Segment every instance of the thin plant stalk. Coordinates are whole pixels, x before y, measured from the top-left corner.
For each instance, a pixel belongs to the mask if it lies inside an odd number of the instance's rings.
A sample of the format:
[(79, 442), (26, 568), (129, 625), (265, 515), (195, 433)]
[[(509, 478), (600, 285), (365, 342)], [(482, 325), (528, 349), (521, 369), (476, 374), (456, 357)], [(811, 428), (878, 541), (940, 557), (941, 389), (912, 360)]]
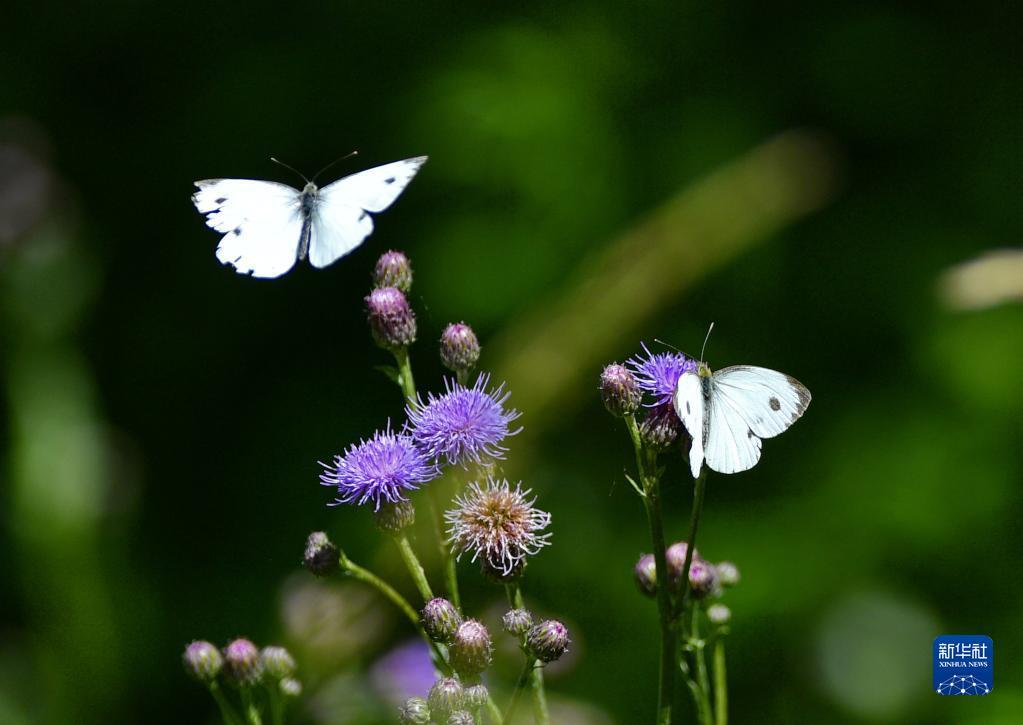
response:
[(250, 725), (262, 725), (262, 719), (257, 705), (252, 695), (251, 688), (247, 687), (242, 687), (240, 689), (246, 721)]
[(225, 725), (241, 725), (242, 721), (232, 705), (224, 694), (216, 680), (209, 683), (209, 690), (220, 711), (222, 719)]
[[(526, 658), (532, 687), (534, 718), (538, 725), (547, 725), (551, 723), (545, 690), (545, 685), (542, 665), (526, 652)], [(521, 589), (517, 583), (511, 583), (505, 586), (510, 606), (516, 609), (525, 609), (524, 601), (522, 596)]]
[(667, 725), (671, 723), (677, 638), (673, 621), (671, 600), (667, 584), (669, 580), (665, 551), (666, 547), (663, 526), (659, 478), (656, 473), (656, 462), (653, 455), (648, 458), (640, 437), (638, 426), (634, 416), (630, 415), (625, 418), (635, 451), (636, 461), (650, 533), (655, 563), (657, 587), (656, 592), (661, 637), (660, 646), (658, 700), (656, 722), (660, 725)]
[(713, 659), (714, 687), (714, 701), (715, 725), (727, 725), (728, 719), (727, 676), (726, 669), (724, 637), (719, 633), (714, 642)]
[[(437, 497), (436, 487), (430, 486), (427, 492), (427, 496), (444, 572), (445, 582), (449, 598), (457, 610), (461, 613), (461, 603), (457, 577), (456, 562), (446, 542), (442, 513), (443, 508)], [(393, 352), (398, 371), (398, 382), (407, 404), (414, 407), (419, 403), (408, 350), (403, 348)]]
[(707, 472), (708, 468), (704, 465), (694, 484), (694, 494), (690, 522), (689, 536), (687, 540), (687, 549), (681, 577), (682, 590), (678, 598), (678, 606), (680, 610), (685, 606), (686, 599), (690, 591), (689, 573), (695, 549), (696, 538), (704, 500)]
[(701, 722), (705, 725), (713, 725), (713, 713), (711, 708), (710, 691), (710, 685), (706, 663), (705, 650), (705, 641), (700, 638), (697, 609), (694, 603), (694, 611), (692, 629), (692, 638), (693, 654), (696, 667), (700, 698), (699, 707), (701, 714)]
[(534, 669), (536, 663), (531, 658), (527, 657), (521, 674), (516, 683), (503, 718), (501, 721), (503, 725), (508, 725), (511, 721), (518, 701), (522, 692), (525, 688), (530, 679), (531, 670)]
[(413, 550), (407, 536), (403, 533), (398, 533), (393, 537), (408, 571), (413, 579), (420, 594), (423, 599), (424, 603), (429, 601), (434, 598), (432, 590), (427, 579), (423, 568)]

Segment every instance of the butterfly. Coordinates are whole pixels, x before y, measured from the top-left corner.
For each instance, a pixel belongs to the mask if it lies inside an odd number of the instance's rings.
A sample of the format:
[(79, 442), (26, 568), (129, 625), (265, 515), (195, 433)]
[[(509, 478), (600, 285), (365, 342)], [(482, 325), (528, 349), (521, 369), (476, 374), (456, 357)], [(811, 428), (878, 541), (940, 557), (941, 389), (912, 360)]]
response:
[(700, 361), (695, 372), (689, 371), (680, 375), (673, 401), (675, 410), (693, 440), (689, 455), (692, 476), (696, 479), (705, 460), (711, 470), (723, 473), (734, 473), (751, 469), (760, 460), (763, 439), (776, 436), (789, 428), (806, 410), (811, 400), (810, 391), (797, 380), (780, 372), (760, 367), (739, 365), (712, 372), (706, 364)]
[(397, 198), (428, 158), (422, 156), (390, 163), (350, 175), (321, 188), (309, 180), (301, 191), (283, 183), (244, 179), (213, 179), (194, 182), (199, 190), (191, 197), (195, 207), (204, 215), (208, 226), (223, 234), (216, 253), (218, 260), (233, 267), (239, 273), (261, 278), (274, 278), (286, 274), (298, 261), (308, 258), (313, 267), (324, 268), (355, 249), (370, 235), (374, 225), (370, 213), (384, 212)]

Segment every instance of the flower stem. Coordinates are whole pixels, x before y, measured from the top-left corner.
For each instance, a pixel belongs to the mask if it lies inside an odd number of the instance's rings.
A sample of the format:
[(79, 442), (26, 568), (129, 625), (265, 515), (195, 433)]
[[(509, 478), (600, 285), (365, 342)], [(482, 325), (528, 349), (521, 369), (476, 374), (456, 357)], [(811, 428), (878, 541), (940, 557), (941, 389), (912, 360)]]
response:
[(694, 484), (694, 494), (691, 514), (689, 536), (687, 540), (687, 549), (681, 577), (681, 583), (682, 589), (677, 601), (677, 610), (676, 615), (681, 613), (690, 590), (689, 573), (695, 550), (696, 538), (703, 505), (707, 473), (708, 468), (704, 466)]
[[(545, 685), (542, 665), (526, 651), (523, 643), (523, 647), (532, 687), (534, 716), (535, 722), (539, 725), (548, 725), (550, 721), (549, 710), (545, 690)], [(506, 585), (506, 592), (510, 607), (517, 609), (525, 609), (524, 601), (519, 584), (515, 581)]]
[(284, 701), (279, 689), (279, 681), (273, 680), (264, 684), (266, 688), (270, 705), (271, 721), (272, 725), (284, 725)]
[(638, 473), (644, 493), (643, 499), (649, 526), (656, 571), (658, 612), (661, 635), (659, 669), (658, 702), (656, 721), (659, 725), (667, 725), (671, 723), (677, 639), (673, 622), (670, 595), (667, 584), (669, 580), (665, 550), (665, 542), (660, 495), (660, 482), (656, 472), (656, 463), (649, 467), (635, 418), (631, 415), (625, 418), (634, 446)]
[(209, 683), (209, 691), (216, 702), (220, 711), (222, 719), (225, 725), (241, 725), (242, 721), (238, 714), (221, 689), (216, 680)]
[(435, 664), (440, 671), (446, 675), (450, 674), (451, 670), (445, 653), (440, 649), (439, 645), (430, 638), (423, 628), (419, 615), (406, 599), (388, 584), (370, 571), (354, 563), (342, 551), (339, 561), (342, 571), (354, 578), (375, 588), (402, 611), (432, 649), (432, 657)]
[(719, 633), (715, 640), (713, 656), (715, 713), (715, 725), (727, 725), (728, 720), (727, 697), (727, 681), (725, 657), (724, 637)]
[(241, 696), (246, 718), (247, 725), (262, 725), (262, 719), (258, 708), (252, 696), (251, 688), (244, 686), (241, 690)]
[(713, 725), (713, 716), (710, 699), (710, 686), (706, 664), (705, 649), (706, 642), (700, 638), (698, 620), (696, 611), (697, 607), (693, 606), (694, 611), (692, 629), (692, 642), (694, 649), (694, 659), (696, 663), (698, 688), (700, 695), (699, 707), (701, 714), (701, 722), (705, 725)]
[[(442, 515), (443, 507), (438, 500), (438, 495), (435, 485), (428, 488), (427, 495), (444, 572), (445, 582), (449, 597), (457, 610), (461, 612), (460, 595), (457, 580), (456, 562), (445, 542), (443, 519)], [(393, 352), (398, 370), (398, 383), (408, 406), (412, 407), (418, 405), (418, 398), (409, 355), (407, 348), (402, 348)]]
[(521, 693), (529, 681), (531, 671), (535, 666), (535, 662), (527, 657), (525, 664), (520, 676), (517, 681), (510, 700), (502, 720), (502, 725), (507, 725), (511, 722), (514, 711)]
[(416, 585), (419, 592), (425, 603), (434, 598), (434, 596), (426, 577), (424, 570), (415, 554), (407, 537), (404, 533), (398, 533), (393, 537), (405, 564)]

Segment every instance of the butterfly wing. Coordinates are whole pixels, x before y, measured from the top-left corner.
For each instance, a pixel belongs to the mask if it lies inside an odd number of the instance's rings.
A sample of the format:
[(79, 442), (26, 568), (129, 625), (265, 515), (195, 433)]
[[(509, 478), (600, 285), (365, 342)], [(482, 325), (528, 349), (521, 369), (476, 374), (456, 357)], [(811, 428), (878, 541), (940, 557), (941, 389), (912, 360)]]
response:
[(194, 182), (199, 190), (191, 197), (198, 211), (206, 216), (206, 224), (224, 235), (217, 249), (217, 257), (222, 263), (231, 265), (238, 273), (263, 278), (274, 278), (286, 273), (296, 262), (303, 221), (299, 202), (300, 192), (292, 187), (274, 182), (237, 179), (214, 179)]
[(319, 268), (325, 267), (358, 247), (373, 230), (373, 221), (370, 213), (382, 212), (393, 203), (410, 182), (428, 157), (423, 156), (404, 160), (369, 169), (343, 178), (322, 188), (319, 192), (316, 206), (313, 214), (309, 253), (310, 263)]
[(693, 477), (697, 477), (704, 461), (705, 429), (705, 410), (702, 381), (697, 373), (687, 372), (680, 376), (673, 401), (675, 411), (683, 423), (692, 440), (689, 456), (690, 465)]
[(748, 470), (757, 463), (761, 455), (762, 439), (776, 436), (788, 428), (799, 418), (809, 405), (811, 396), (807, 388), (793, 378), (777, 371), (751, 366), (733, 366), (713, 373), (709, 420), (710, 427), (706, 451), (708, 465), (717, 472), (730, 473)]

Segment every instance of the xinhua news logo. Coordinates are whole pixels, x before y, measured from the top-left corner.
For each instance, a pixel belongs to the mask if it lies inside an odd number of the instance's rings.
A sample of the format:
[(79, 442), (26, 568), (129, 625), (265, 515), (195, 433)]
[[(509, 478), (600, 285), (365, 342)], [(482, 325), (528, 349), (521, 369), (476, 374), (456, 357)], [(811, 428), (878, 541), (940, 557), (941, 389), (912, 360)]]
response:
[(957, 695), (985, 695), (990, 693), (993, 688), (993, 643), (990, 637), (982, 635), (941, 635), (934, 640), (933, 651), (933, 681), (935, 691), (940, 695), (948, 696)]

